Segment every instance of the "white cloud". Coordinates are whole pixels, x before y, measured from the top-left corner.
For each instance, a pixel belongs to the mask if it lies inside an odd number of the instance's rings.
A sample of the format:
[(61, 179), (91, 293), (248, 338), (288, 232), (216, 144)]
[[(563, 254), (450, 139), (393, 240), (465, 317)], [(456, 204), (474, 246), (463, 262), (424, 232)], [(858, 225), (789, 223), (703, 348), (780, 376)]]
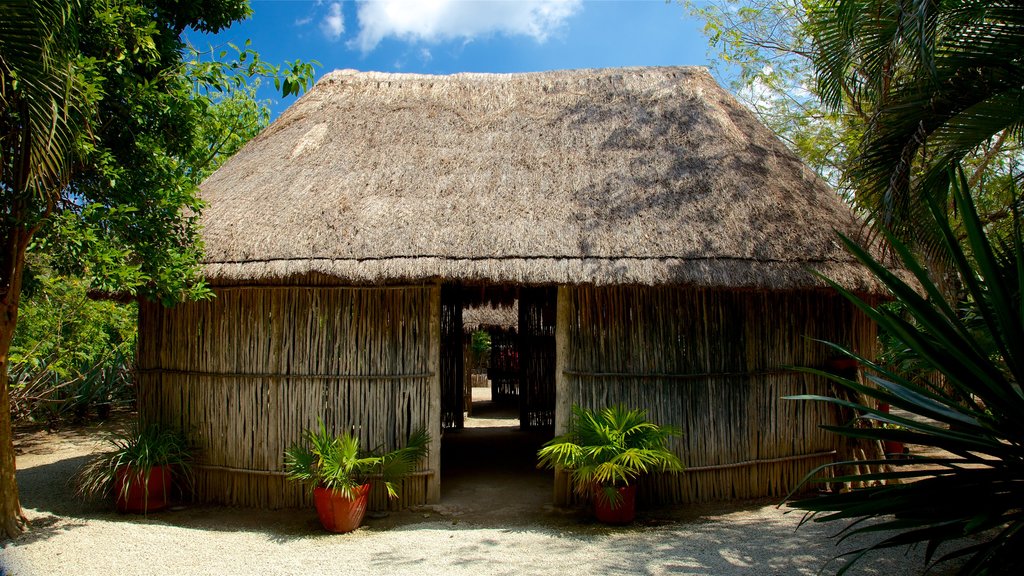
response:
[(524, 35), (543, 43), (563, 25), (565, 21), (582, 9), (582, 0), (378, 0), (360, 2), (357, 14), (360, 26), (359, 35), (349, 43), (365, 52), (371, 51), (387, 36), (409, 41), (435, 42), (459, 38), (467, 40), (491, 34)]
[(328, 40), (333, 41), (339, 40), (344, 30), (344, 22), (342, 12), (342, 7), (340, 2), (333, 2), (328, 8), (327, 14), (323, 18), (320, 23), (320, 29)]
[(294, 21), (294, 25), (297, 27), (305, 26), (312, 22), (313, 18), (310, 16), (308, 17), (298, 18)]

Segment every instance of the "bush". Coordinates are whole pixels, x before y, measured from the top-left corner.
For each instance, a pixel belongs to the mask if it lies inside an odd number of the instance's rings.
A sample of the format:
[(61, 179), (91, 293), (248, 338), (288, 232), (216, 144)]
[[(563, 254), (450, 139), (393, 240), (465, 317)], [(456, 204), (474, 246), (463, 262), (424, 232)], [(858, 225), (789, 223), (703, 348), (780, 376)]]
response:
[(51, 424), (72, 415), (82, 418), (97, 405), (131, 402), (133, 396), (132, 377), (136, 332), (136, 305), (91, 299), (88, 295), (88, 283), (83, 279), (53, 273), (37, 256), (32, 263), (19, 309), (19, 320), (11, 347), (10, 386), (13, 418), (45, 422)]

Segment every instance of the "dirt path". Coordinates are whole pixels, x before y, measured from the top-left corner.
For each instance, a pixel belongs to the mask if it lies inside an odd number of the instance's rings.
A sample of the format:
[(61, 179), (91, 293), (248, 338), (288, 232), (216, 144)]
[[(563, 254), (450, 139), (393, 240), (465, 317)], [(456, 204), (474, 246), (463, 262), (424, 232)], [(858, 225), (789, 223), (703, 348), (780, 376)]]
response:
[[(311, 510), (266, 511), (196, 506), (140, 517), (114, 514), (106, 503), (79, 502), (65, 482), (100, 445), (104, 427), (17, 435), (18, 483), (32, 530), (0, 549), (0, 574), (23, 576), (58, 574), (93, 575), (164, 574), (221, 575), (350, 574), (517, 575), (662, 574), (765, 575), (814, 574), (839, 551), (827, 536), (839, 528), (811, 525), (795, 530), (800, 516), (784, 513), (768, 502), (678, 508), (643, 514), (632, 528), (611, 528), (594, 523), (585, 512), (560, 510), (550, 505), (550, 477), (521, 464), (541, 440), (527, 435), (504, 447), (499, 442), (513, 429), (497, 427), (482, 431), (467, 430), (444, 443), (446, 471), (441, 504), (365, 521), (365, 526), (350, 535), (325, 534)], [(920, 553), (891, 552), (875, 556), (852, 573), (897, 576), (921, 573)], [(472, 470), (458, 471), (472, 461)]]

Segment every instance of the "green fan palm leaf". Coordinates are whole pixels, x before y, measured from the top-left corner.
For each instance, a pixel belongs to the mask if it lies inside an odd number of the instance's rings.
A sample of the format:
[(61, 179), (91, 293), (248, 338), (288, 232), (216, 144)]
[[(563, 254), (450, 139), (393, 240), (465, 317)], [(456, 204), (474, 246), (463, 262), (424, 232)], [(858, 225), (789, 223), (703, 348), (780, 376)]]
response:
[(322, 487), (337, 491), (347, 498), (353, 498), (359, 488), (373, 479), (381, 479), (390, 498), (398, 497), (398, 484), (402, 478), (414, 470), (417, 464), (426, 456), (430, 442), (429, 434), (424, 430), (414, 431), (405, 447), (388, 452), (380, 450), (365, 451), (361, 449), (358, 436), (349, 431), (338, 436), (328, 431), (326, 425), (321, 420), (317, 429), (303, 431), (302, 441), (289, 447), (285, 453), (285, 468), (290, 479), (307, 483), (311, 488)]
[(614, 488), (628, 485), (641, 475), (657, 471), (673, 472), (683, 470), (682, 462), (667, 446), (668, 440), (679, 432), (672, 427), (661, 427), (647, 420), (644, 410), (629, 410), (621, 406), (608, 407), (594, 412), (575, 405), (567, 432), (549, 441), (538, 451), (539, 467), (568, 470), (573, 489), (582, 496), (589, 496), (595, 485), (604, 487), (606, 496), (615, 507), (619, 497)]

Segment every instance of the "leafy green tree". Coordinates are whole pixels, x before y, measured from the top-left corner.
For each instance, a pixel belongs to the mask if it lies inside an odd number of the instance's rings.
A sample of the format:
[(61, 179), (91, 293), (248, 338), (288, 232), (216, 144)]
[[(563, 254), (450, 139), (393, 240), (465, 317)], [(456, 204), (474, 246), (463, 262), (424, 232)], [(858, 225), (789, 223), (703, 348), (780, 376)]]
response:
[(286, 96), (304, 89), (311, 77), (311, 65), (291, 62), (285, 71), (260, 62), (252, 50), (239, 50), (234, 61), (189, 56), (180, 34), (188, 28), (213, 33), (250, 14), (246, 0), (13, 0), (0, 4), (0, 120), (3, 214), (0, 242), (0, 502), (0, 534), (15, 536), (25, 524), (17, 497), (8, 390), (9, 351), (17, 319), (27, 249), (31, 243), (53, 255), (52, 266), (90, 279), (96, 288), (170, 302), (206, 295), (199, 276), (197, 220), (201, 205), (197, 195), (197, 183), (260, 124), (250, 122), (259, 109), (239, 101), (251, 97), (253, 79), (273, 77)]
[(859, 116), (855, 110), (826, 110), (817, 94), (808, 25), (807, 7), (816, 5), (814, 0), (713, 0), (707, 3), (688, 0), (686, 4), (690, 13), (704, 22), (704, 32), (708, 39), (712, 72), (771, 129), (814, 170), (834, 186), (841, 186), (841, 175), (847, 156), (859, 137)]
[(8, 387), (8, 353), (16, 322), (26, 250), (33, 236), (56, 205), (62, 190), (67, 189), (72, 173), (72, 157), (79, 135), (86, 126), (85, 121), (98, 94), (91, 83), (88, 62), (80, 62), (75, 42), (77, 29), (72, 23), (79, 17), (77, 4), (18, 0), (0, 4), (0, 161), (0, 193), (2, 200), (3, 221), (0, 225), (0, 367), (0, 535), (12, 536), (20, 531), (24, 521), (18, 500), (13, 446), (10, 427), (10, 403)]
[(926, 254), (942, 250), (927, 214), (925, 193), (935, 195), (935, 200), (952, 211), (952, 203), (946, 198), (948, 165), (960, 163), (972, 171), (969, 183), (977, 196), (995, 197), (980, 201), (983, 221), (1009, 221), (1009, 204), (1020, 201), (1010, 193), (1013, 172), (1021, 173), (1024, 120), (1024, 3), (1014, 0), (825, 0), (810, 9), (807, 29), (812, 41), (817, 90), (826, 108), (835, 113), (854, 108), (867, 116), (864, 132), (849, 159), (847, 178), (856, 188), (858, 201), (877, 223)]

